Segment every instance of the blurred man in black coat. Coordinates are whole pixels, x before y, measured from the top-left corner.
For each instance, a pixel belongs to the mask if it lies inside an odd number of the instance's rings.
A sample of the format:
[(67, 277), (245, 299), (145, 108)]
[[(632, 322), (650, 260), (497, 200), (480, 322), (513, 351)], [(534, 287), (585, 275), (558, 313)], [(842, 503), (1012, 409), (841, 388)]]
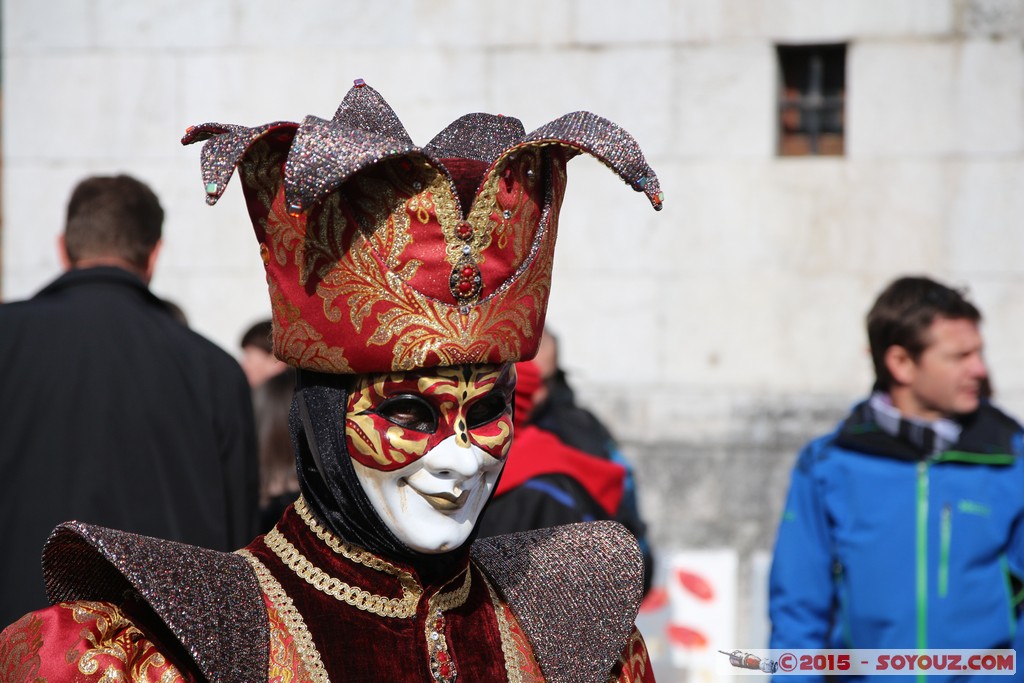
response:
[(154, 193), (142, 182), (123, 176), (87, 178), (74, 188), (59, 249), (67, 271), (30, 300), (0, 305), (0, 538), (3, 542), (3, 559), (0, 563), (0, 624), (8, 622), (45, 601), (39, 557), (48, 534), (59, 522), (74, 519), (223, 550), (244, 546), (256, 528), (257, 478), (252, 410), (248, 384), (236, 360), (215, 345), (184, 326), (148, 288), (161, 243), (163, 211)]

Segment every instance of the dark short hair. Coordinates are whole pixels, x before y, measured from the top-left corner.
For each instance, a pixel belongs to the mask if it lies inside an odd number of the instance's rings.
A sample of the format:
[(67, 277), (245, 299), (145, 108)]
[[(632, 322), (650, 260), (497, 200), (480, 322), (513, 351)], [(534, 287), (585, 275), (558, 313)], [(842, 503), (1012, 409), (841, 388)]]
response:
[(891, 283), (877, 298), (867, 316), (867, 331), (876, 377), (876, 389), (887, 390), (892, 386), (894, 379), (885, 364), (885, 353), (891, 346), (902, 346), (916, 362), (928, 345), (927, 331), (935, 318), (962, 319), (980, 322), (982, 313), (965, 298), (965, 292), (953, 289), (926, 277), (902, 277)]
[(119, 257), (139, 267), (145, 267), (151, 253), (161, 237), (164, 212), (155, 193), (145, 183), (126, 175), (109, 177), (90, 177), (80, 182), (74, 189), (68, 202), (65, 232), (65, 247), (72, 264), (84, 258), (104, 257)]
[(272, 320), (261, 320), (246, 330), (241, 339), (240, 343), (240, 347), (244, 349), (251, 346), (261, 349), (269, 354), (273, 352), (272, 337)]

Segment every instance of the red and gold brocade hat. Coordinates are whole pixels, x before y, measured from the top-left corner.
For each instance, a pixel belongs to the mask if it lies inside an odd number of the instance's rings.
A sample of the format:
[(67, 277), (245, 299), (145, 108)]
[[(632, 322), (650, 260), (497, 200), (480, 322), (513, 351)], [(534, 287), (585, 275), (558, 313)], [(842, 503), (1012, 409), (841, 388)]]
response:
[(633, 137), (613, 123), (586, 111), (568, 114), (528, 134), (516, 118), (477, 113), (456, 120), (424, 147), (415, 146), (394, 112), (374, 89), (357, 80), (330, 122), (310, 115), (302, 123), (276, 122), (253, 128), (209, 123), (189, 128), (182, 144), (207, 140), (202, 151), (202, 172), (210, 205), (219, 200), (236, 166), (266, 269), (273, 313), (275, 354), (293, 367), (340, 374), (397, 371), (472, 363), (496, 363), (531, 358), (536, 352), (545, 317), (559, 213), (566, 183), (565, 162), (583, 151), (593, 155), (648, 198), (657, 210), (662, 206), (661, 186)]

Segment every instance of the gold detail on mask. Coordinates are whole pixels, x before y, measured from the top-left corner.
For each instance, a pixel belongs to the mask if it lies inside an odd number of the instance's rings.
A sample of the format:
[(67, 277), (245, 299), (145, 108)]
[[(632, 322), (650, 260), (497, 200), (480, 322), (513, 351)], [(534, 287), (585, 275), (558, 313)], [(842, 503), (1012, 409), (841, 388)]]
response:
[(498, 433), (491, 436), (475, 435), (474, 440), (478, 443), (480, 447), (491, 453), (500, 446), (501, 450), (500, 458), (504, 458), (508, 453), (512, 443), (513, 431), (511, 419), (499, 424), (499, 429)]

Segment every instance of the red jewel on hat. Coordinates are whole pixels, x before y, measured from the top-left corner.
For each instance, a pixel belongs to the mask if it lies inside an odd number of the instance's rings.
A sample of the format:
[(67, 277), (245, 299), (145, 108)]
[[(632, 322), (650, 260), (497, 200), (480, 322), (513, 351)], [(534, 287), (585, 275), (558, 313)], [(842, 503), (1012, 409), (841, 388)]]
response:
[(354, 87), (360, 88), (365, 86), (365, 82), (364, 79), (358, 78), (354, 80)]

